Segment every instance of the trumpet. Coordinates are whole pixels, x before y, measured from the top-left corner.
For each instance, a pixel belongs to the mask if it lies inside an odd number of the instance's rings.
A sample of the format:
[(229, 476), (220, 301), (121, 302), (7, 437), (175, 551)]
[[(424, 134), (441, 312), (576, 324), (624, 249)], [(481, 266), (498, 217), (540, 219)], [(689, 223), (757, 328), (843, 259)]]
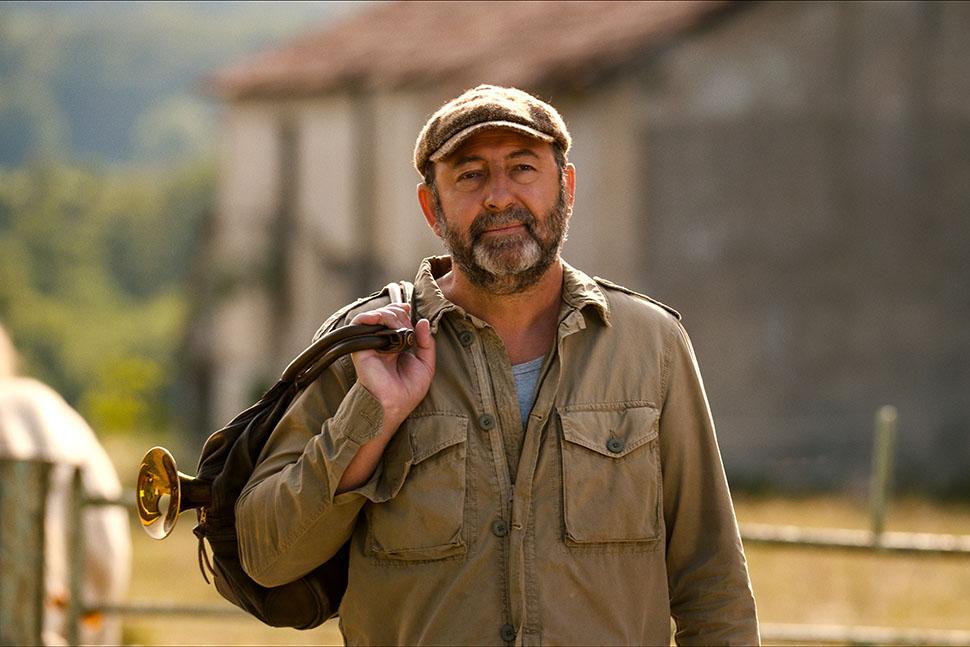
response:
[(175, 460), (170, 452), (162, 447), (156, 446), (149, 450), (143, 458), (139, 469), (136, 486), (137, 511), (142, 525), (149, 536), (159, 540), (168, 536), (173, 529), (180, 513), (187, 510), (207, 506), (211, 500), (211, 483), (185, 474), (178, 471)]
[[(233, 445), (255, 425), (263, 435), (252, 461), (254, 465), (260, 448), (286, 407), (279, 404), (285, 398), (291, 398), (317, 378), (325, 368), (342, 355), (363, 350), (374, 350), (385, 353), (396, 353), (415, 346), (414, 331), (409, 329), (391, 329), (378, 325), (347, 325), (325, 334), (290, 363), (275, 386), (250, 408), (240, 414), (224, 428), (210, 436), (203, 449), (202, 463), (207, 464), (207, 457), (217, 456), (214, 473), (211, 468), (204, 473), (212, 475), (221, 471), (227, 452), (220, 450)], [(153, 539), (163, 539), (171, 533), (181, 512), (199, 507), (200, 521), (204, 518), (205, 510), (212, 502), (213, 478), (193, 477), (179, 472), (172, 454), (162, 447), (153, 447), (142, 459), (136, 482), (136, 503), (138, 515), (144, 529)]]

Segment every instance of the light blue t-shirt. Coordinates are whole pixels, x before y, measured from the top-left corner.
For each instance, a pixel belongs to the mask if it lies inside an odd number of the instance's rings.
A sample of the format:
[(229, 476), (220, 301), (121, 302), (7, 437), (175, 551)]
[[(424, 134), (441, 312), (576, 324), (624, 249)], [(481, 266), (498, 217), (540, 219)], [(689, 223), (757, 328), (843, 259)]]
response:
[(538, 378), (544, 361), (544, 355), (524, 363), (513, 365), (512, 369), (523, 428), (525, 427), (528, 416), (531, 411), (536, 395)]

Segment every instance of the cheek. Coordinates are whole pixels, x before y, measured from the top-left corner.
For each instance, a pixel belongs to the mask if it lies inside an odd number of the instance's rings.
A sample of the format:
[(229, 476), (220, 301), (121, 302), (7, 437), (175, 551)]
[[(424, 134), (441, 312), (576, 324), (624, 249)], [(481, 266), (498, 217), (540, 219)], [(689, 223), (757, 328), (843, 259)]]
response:
[(558, 204), (562, 188), (561, 183), (557, 182), (544, 182), (541, 187), (536, 186), (535, 191), (531, 193), (529, 206), (533, 213), (546, 213), (552, 208)]
[(462, 232), (467, 231), (473, 221), (479, 212), (474, 205), (463, 204), (458, 201), (454, 201), (446, 202), (442, 201), (441, 208), (435, 223), (439, 232), (445, 229), (461, 231)]

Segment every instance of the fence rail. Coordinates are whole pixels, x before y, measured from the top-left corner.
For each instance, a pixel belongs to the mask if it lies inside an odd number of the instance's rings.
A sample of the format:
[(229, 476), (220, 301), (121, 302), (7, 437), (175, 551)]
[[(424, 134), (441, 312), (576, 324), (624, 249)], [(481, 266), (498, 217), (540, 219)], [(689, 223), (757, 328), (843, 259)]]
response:
[(85, 611), (113, 614), (147, 616), (168, 616), (172, 615), (201, 617), (232, 616), (236, 617), (248, 615), (245, 611), (228, 603), (217, 605), (204, 605), (200, 604), (192, 605), (161, 603), (128, 603), (117, 605), (99, 605), (86, 608)]
[(904, 554), (943, 555), (957, 555), (970, 556), (970, 536), (964, 535), (898, 532), (875, 533), (871, 531), (830, 528), (814, 528), (794, 526), (780, 526), (765, 524), (741, 524), (742, 540), (747, 544), (775, 545), (795, 547), (874, 551)]

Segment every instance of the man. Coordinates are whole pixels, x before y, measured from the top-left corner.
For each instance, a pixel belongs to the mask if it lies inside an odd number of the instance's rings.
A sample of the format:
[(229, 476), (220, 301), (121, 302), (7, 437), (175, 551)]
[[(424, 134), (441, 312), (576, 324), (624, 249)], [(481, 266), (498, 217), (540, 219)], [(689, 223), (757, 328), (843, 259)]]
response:
[[(752, 644), (758, 641), (755, 606), (710, 414), (690, 343), (674, 311), (632, 291), (584, 275), (559, 257), (573, 205), (576, 169), (566, 160), (571, 138), (556, 109), (519, 90), (480, 85), (443, 106), (427, 123), (417, 139), (414, 165), (423, 178), (417, 196), (428, 225), (444, 242), (451, 256), (425, 259), (415, 279), (416, 351), (392, 356), (363, 351), (341, 361), (302, 395), (275, 431), (236, 507), (242, 564), (254, 579), (269, 587), (307, 574), (350, 540), (349, 584), (340, 609), (341, 629), (348, 644), (668, 644), (672, 616), (680, 644)], [(411, 308), (375, 298), (353, 304), (331, 317), (324, 328), (351, 322), (410, 328)]]

